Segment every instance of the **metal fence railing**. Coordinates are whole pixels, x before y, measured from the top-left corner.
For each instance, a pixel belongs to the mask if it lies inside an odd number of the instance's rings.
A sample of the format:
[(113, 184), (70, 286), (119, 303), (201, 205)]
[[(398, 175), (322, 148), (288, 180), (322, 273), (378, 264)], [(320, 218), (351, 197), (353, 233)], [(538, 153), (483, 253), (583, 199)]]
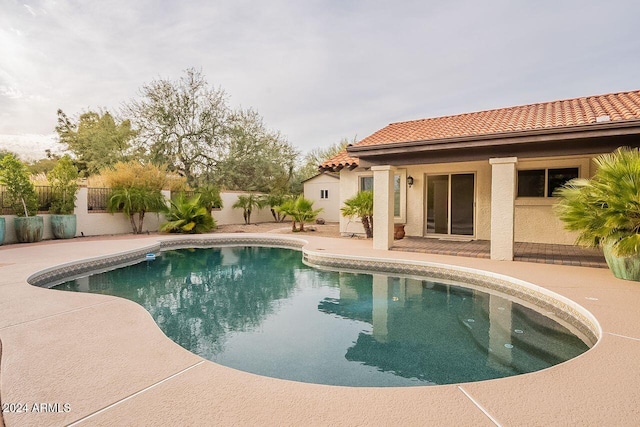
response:
[(87, 208), (89, 213), (99, 213), (107, 211), (107, 203), (109, 198), (111, 194), (111, 188), (87, 188)]
[[(36, 193), (38, 201), (38, 213), (47, 213), (50, 209), (52, 201), (52, 191), (50, 186), (35, 186)], [(5, 215), (10, 215), (14, 213), (12, 207), (6, 188), (0, 186), (0, 214)]]

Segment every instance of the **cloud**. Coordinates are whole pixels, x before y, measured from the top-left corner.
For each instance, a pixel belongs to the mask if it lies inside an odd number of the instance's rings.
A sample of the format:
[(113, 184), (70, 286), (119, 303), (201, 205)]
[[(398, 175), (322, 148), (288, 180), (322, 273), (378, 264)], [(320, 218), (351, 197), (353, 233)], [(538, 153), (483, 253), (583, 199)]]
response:
[(10, 99), (18, 99), (23, 97), (23, 95), (21, 91), (14, 87), (9, 87), (2, 85), (0, 85), (0, 96), (6, 97)]
[(115, 110), (138, 93), (140, 86), (158, 78), (178, 79), (187, 67), (201, 68), (211, 84), (222, 87), (230, 96), (230, 105), (256, 108), (270, 127), (280, 130), (302, 151), (335, 143), (343, 137), (364, 137), (390, 122), (638, 88), (640, 39), (636, 35), (635, 17), (640, 13), (640, 3), (618, 0), (611, 3), (592, 3), (568, 0), (547, 8), (528, 2), (454, 0), (450, 2), (409, 1), (391, 2), (300, 2), (281, 0), (269, 2), (220, 0), (158, 3), (150, 0), (87, 2), (33, 0), (27, 6), (10, 1), (0, 17), (0, 93), (0, 134), (46, 134), (55, 127), (58, 107), (72, 116), (90, 108)]

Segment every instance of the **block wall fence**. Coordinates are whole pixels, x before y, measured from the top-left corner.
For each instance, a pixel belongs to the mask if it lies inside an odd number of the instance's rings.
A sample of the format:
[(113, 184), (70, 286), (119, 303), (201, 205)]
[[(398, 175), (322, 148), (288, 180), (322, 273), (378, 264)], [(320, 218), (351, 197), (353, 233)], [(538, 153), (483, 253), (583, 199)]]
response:
[[(122, 213), (116, 213), (112, 214), (102, 211), (88, 210), (88, 191), (87, 187), (81, 187), (77, 194), (75, 213), (77, 217), (77, 226), (76, 237), (89, 236), (128, 234), (132, 232), (129, 218)], [(233, 209), (232, 206), (240, 195), (249, 193), (237, 191), (223, 191), (221, 195), (224, 207), (211, 211), (218, 225), (243, 224), (244, 221), (242, 209)], [(146, 213), (144, 220), (143, 232), (156, 232), (165, 220), (163, 215), (155, 213)], [(14, 215), (2, 215), (6, 220), (4, 244), (17, 243), (13, 223)], [(269, 207), (252, 211), (251, 223), (269, 222), (273, 220)], [(44, 220), (44, 232), (43, 239), (47, 240), (53, 238), (50, 221), (51, 214), (46, 213), (38, 213)], [(171, 191), (162, 191), (166, 198), (170, 199)]]

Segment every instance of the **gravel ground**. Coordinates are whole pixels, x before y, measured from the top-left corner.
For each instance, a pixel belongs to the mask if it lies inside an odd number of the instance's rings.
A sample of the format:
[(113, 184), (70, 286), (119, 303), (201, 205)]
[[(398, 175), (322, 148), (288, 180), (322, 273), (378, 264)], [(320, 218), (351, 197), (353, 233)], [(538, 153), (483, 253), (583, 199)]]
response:
[(305, 232), (302, 233), (298, 232), (294, 233), (291, 229), (291, 222), (275, 223), (277, 222), (271, 222), (267, 223), (262, 223), (246, 225), (220, 225), (213, 233), (271, 233), (288, 234), (301, 236), (307, 234), (326, 237), (341, 237), (339, 231), (339, 223), (328, 223), (323, 225), (311, 224), (305, 224)]

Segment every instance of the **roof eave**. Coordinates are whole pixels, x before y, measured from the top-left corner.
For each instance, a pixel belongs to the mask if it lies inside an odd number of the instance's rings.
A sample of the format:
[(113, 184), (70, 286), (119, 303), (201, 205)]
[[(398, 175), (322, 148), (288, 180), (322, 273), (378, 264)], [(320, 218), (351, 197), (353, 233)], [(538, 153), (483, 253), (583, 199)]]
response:
[(640, 134), (640, 120), (626, 120), (624, 121), (608, 122), (583, 125), (498, 133), (437, 139), (359, 146), (355, 145), (347, 148), (347, 152), (354, 157), (384, 155), (405, 153), (409, 151), (436, 151), (452, 149), (520, 144), (539, 142), (549, 142), (559, 140), (579, 139), (636, 134)]

